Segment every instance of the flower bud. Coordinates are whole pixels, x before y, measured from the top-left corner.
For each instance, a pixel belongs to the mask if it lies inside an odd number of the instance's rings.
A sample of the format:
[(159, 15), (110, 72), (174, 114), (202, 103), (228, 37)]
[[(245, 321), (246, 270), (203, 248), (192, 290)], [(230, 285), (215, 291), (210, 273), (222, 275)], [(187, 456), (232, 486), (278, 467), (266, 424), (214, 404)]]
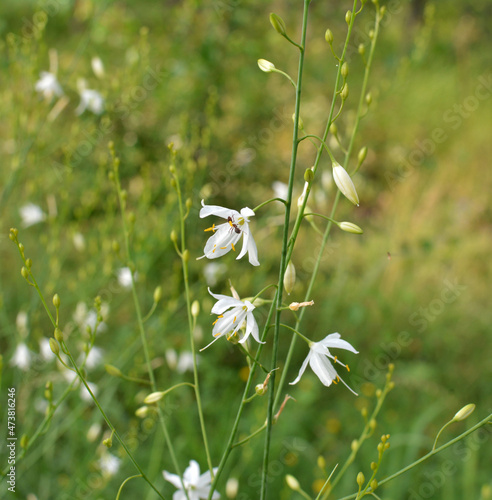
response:
[(108, 364), (105, 364), (105, 369), (107, 372), (109, 374), (113, 376), (120, 377), (122, 376), (122, 372), (116, 367), (112, 365)]
[(294, 287), (296, 279), (296, 272), (294, 264), (290, 260), (284, 274), (284, 287), (287, 293), (290, 295)]
[(337, 136), (338, 132), (338, 129), (335, 123), (332, 123), (330, 126), (329, 130), (330, 132), (333, 136)]
[(227, 480), (225, 488), (226, 496), (226, 497), (230, 499), (233, 499), (237, 497), (239, 488), (239, 482), (237, 478), (231, 477)]
[(29, 270), (32, 266), (32, 260), (31, 258), (27, 258), (26, 261), (26, 266)]
[(111, 437), (104, 439), (102, 443), (104, 444), (103, 445), (107, 447), (108, 449), (112, 447), (112, 438)]
[(358, 226), (357, 225), (350, 222), (342, 222), (338, 224), (340, 228), (341, 229), (346, 232), (349, 232), (355, 234), (363, 234), (363, 230)]
[(61, 332), (60, 328), (56, 327), (54, 333), (54, 338), (60, 343), (64, 342), (62, 341), (64, 340), (62, 330)]
[(58, 294), (55, 294), (53, 297), (53, 304), (57, 310), (60, 306), (60, 298)]
[(313, 181), (314, 177), (314, 173), (312, 169), (313, 168), (307, 168), (304, 174), (304, 180), (309, 183)]
[(190, 254), (188, 249), (187, 249), (183, 252), (183, 256), (182, 257), (184, 262), (188, 262), (189, 260), (189, 258)]
[(162, 288), (161, 286), (157, 286), (154, 291), (153, 295), (153, 299), (155, 303), (159, 303), (162, 298), (163, 293)]
[(135, 415), (140, 418), (145, 418), (148, 414), (149, 409), (148, 406), (142, 406), (135, 411)]
[(357, 451), (359, 447), (359, 441), (355, 439), (351, 442), (351, 450), (353, 451)]
[(285, 477), (286, 482), (289, 487), (294, 491), (299, 491), (300, 489), (300, 485), (297, 479), (293, 476), (289, 474), (288, 473)]
[(262, 396), (266, 393), (267, 389), (268, 388), (264, 386), (266, 385), (262, 383), (263, 384), (257, 384), (255, 387), (255, 393), (260, 396)]
[(317, 466), (322, 470), (324, 470), (326, 466), (326, 461), (322, 455), (319, 455), (317, 459)]
[(28, 438), (27, 434), (23, 434), (21, 437), (20, 442), (20, 447), (24, 449), (27, 448), (29, 442), (29, 438)]
[(194, 318), (195, 318), (198, 316), (200, 309), (200, 305), (198, 301), (196, 300), (192, 303), (191, 308), (191, 313)]
[(358, 164), (359, 166), (363, 163), (366, 158), (368, 150), (369, 149), (365, 146), (361, 148), (358, 154)]
[(26, 279), (28, 279), (29, 275), (28, 269), (24, 266), (21, 269), (21, 275)]
[(459, 410), (455, 415), (452, 420), (452, 421), (457, 422), (464, 420), (470, 416), (473, 412), (475, 409), (475, 404), (468, 404)]
[(144, 399), (144, 403), (146, 404), (150, 404), (155, 403), (162, 399), (164, 397), (165, 393), (163, 392), (155, 392), (150, 394)]
[(370, 484), (371, 490), (374, 491), (377, 489), (378, 485), (378, 483), (376, 479), (373, 479)]
[(276, 31), (283, 36), (287, 35), (286, 34), (286, 28), (285, 23), (281, 17), (274, 13), (270, 13), (270, 22), (272, 26), (275, 30)]
[(345, 18), (346, 23), (349, 24), (350, 24), (352, 16), (352, 14), (350, 10), (349, 9), (346, 13)]
[(368, 106), (371, 105), (372, 101), (372, 95), (370, 92), (366, 94), (365, 99), (366, 103)]
[(361, 488), (365, 481), (365, 477), (363, 473), (361, 472), (360, 471), (357, 475), (356, 481), (359, 487)]
[(101, 59), (98, 57), (93, 57), (91, 60), (91, 66), (93, 71), (96, 76), (97, 77), (101, 79), (104, 77), (104, 66)]
[(257, 62), (259, 67), (261, 71), (266, 72), (266, 73), (271, 72), (275, 69), (275, 65), (272, 63), (264, 59), (259, 59)]
[(349, 94), (349, 90), (348, 85), (349, 84), (345, 83), (342, 89), (340, 94), (342, 99), (342, 100), (346, 100)]
[(376, 462), (371, 462), (370, 466), (371, 470), (375, 471), (376, 469), (377, 471), (378, 466)]
[(332, 31), (329, 29), (327, 29), (325, 33), (325, 39), (327, 43), (332, 44), (334, 39)]
[(346, 198), (350, 201), (355, 205), (359, 206), (359, 198), (352, 180), (350, 176), (346, 171), (339, 163), (333, 162), (332, 166), (333, 168), (333, 177), (336, 184), (338, 188)]
[(365, 47), (363, 43), (362, 43), (360, 44), (359, 44), (358, 48), (358, 52), (362, 57), (365, 53)]
[(59, 355), (59, 345), (57, 341), (53, 338), (50, 338), (49, 341), (50, 348), (53, 353), (57, 356)]
[(346, 78), (348, 75), (349, 70), (348, 63), (346, 62), (344, 62), (341, 68), (341, 74), (343, 78)]
[(17, 238), (18, 236), (18, 229), (14, 228), (10, 228), (10, 235), (12, 236), (11, 239), (13, 240)]
[(170, 236), (171, 241), (174, 243), (176, 243), (178, 238), (177, 239), (177, 234), (175, 230), (172, 230)]

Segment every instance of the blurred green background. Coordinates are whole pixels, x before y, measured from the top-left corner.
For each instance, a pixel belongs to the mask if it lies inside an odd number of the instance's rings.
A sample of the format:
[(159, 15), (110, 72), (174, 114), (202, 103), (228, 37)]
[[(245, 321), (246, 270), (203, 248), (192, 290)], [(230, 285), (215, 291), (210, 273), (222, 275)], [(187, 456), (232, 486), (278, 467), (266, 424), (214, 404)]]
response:
[[(169, 236), (178, 227), (176, 194), (170, 185), (168, 144), (174, 143), (184, 195), (194, 203), (188, 223), (192, 296), (201, 302), (197, 345), (210, 341), (212, 300), (205, 288), (227, 294), (229, 277), (242, 297), (252, 296), (277, 278), (283, 213), (274, 203), (258, 211), (252, 224), (262, 265), (257, 269), (228, 255), (211, 267), (200, 257), (205, 240), (202, 230), (212, 224), (198, 218), (200, 200), (232, 208), (253, 207), (274, 196), (274, 182), (287, 182), (291, 146), (293, 89), (280, 75), (260, 73), (256, 61), (263, 57), (295, 77), (297, 69), (297, 51), (272, 29), (267, 17), (272, 10), (283, 17), (294, 40), (299, 37), (302, 2), (249, 0), (169, 1), (18, 0), (0, 5), (0, 180), (0, 346), (3, 357), (0, 441), (5, 441), (7, 387), (17, 389), (17, 433), (31, 436), (43, 418), (45, 382), (53, 382), (55, 400), (68, 384), (52, 358), (42, 359), (40, 344), (53, 330), (34, 290), (21, 278), (18, 251), (8, 238), (9, 227), (17, 227), (37, 280), (49, 303), (54, 292), (61, 296), (61, 321), (72, 349), (81, 353), (95, 296), (102, 297), (105, 327), (96, 340), (103, 361), (88, 371), (88, 380), (97, 385), (99, 400), (150, 476), (169, 499), (173, 491), (160, 472), (173, 469), (154, 415), (135, 417), (147, 389), (108, 375), (102, 365), (107, 362), (136, 377), (146, 373), (130, 290), (117, 277), (125, 263), (115, 244), (124, 245), (114, 185), (108, 177), (108, 142), (112, 140), (121, 159), (122, 186), (128, 191), (128, 208), (135, 216), (132, 238), (142, 310), (149, 311), (155, 286), (163, 285), (165, 297), (146, 325), (158, 384), (163, 389), (193, 377), (176, 369), (170, 349), (179, 354), (189, 349), (181, 269)], [(327, 475), (315, 465), (322, 454), (329, 470), (344, 460), (363, 425), (360, 409), (375, 407), (375, 390), (383, 384), (388, 362), (395, 362), (395, 388), (385, 403), (375, 432), (331, 498), (338, 498), (356, 491), (355, 475), (362, 469), (368, 478), (381, 433), (391, 433), (391, 448), (383, 464), (380, 479), (428, 452), (438, 429), (468, 402), (478, 404), (473, 417), (448, 429), (443, 440), (464, 430), (491, 412), (491, 232), (492, 4), (486, 0), (428, 2), (391, 0), (387, 8), (370, 80), (372, 104), (362, 123), (354, 151), (367, 144), (368, 157), (354, 180), (361, 200), (359, 208), (342, 199), (336, 219), (353, 221), (365, 229), (362, 236), (333, 232), (301, 331), (316, 341), (337, 330), (361, 352), (340, 357), (352, 367), (349, 382), (360, 394), (357, 399), (340, 385), (326, 390), (311, 372), (288, 391), (298, 402), (290, 402), (274, 430), (270, 498), (301, 498), (285, 487), (284, 474), (294, 474), (313, 499)], [(122, 460), (116, 474), (100, 469), (106, 428), (98, 410), (76, 390), (57, 411), (46, 434), (40, 437), (17, 467), (17, 492), (12, 498), (114, 498), (120, 483), (135, 471), (116, 442), (110, 452)], [(384, 487), (380, 498), (492, 499), (490, 430), (472, 437)], [(337, 67), (323, 36), (329, 26), (339, 49), (346, 35), (345, 13), (352, 3), (314, 0), (310, 9), (302, 118), (308, 133), (323, 133)], [(202, 389), (213, 458), (218, 462), (242, 392), (245, 360), (235, 347), (223, 341), (200, 354)], [(206, 468), (192, 391), (186, 388), (173, 392), (164, 406), (182, 468), (193, 458)], [(357, 46), (367, 42), (374, 12), (370, 1), (358, 19), (348, 54), (350, 98), (337, 126), (344, 146), (354, 120), (363, 69)], [(262, 436), (234, 452), (219, 486), (223, 499), (226, 478), (239, 478), (238, 499), (257, 499), (263, 440)], [(321, 239), (306, 223), (293, 256), (299, 279), (289, 299), (302, 300)], [(50, 69), (49, 49), (57, 50), (58, 79), (66, 94), (66, 107), (54, 108), (33, 89), (42, 72)], [(335, 194), (326, 156), (308, 207), (328, 215)], [(79, 78), (105, 98), (105, 112), (76, 114)], [(265, 422), (265, 397), (249, 405), (239, 433), (243, 438)], [(304, 170), (312, 165), (316, 153), (306, 140), (300, 150), (294, 196), (302, 192)], [(143, 482), (133, 481), (126, 486), (124, 498), (157, 498)], [(30, 203), (41, 207), (43, 220), (27, 227), (20, 211)], [(13, 366), (11, 360), (20, 342), (31, 350), (30, 367)], [(299, 345), (289, 381), (308, 352)], [(90, 67), (95, 56), (102, 61), (105, 73), (97, 76)], [(286, 354), (291, 333), (283, 331), (280, 359)], [(266, 313), (257, 309), (259, 323)], [(332, 140), (335, 155), (343, 156)]]

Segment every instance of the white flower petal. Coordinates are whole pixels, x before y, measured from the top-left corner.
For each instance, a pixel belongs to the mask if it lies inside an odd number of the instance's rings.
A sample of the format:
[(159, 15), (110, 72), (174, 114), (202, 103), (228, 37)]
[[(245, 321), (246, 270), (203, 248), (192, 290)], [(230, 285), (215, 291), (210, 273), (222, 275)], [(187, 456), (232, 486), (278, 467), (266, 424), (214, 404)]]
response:
[(170, 473), (166, 471), (163, 471), (163, 475), (165, 480), (169, 482), (174, 486), (177, 488), (181, 488), (181, 480), (179, 476), (175, 474)]
[(311, 358), (309, 364), (313, 371), (318, 377), (323, 384), (328, 387), (330, 386), (333, 380), (337, 378), (337, 373), (330, 362), (327, 357), (315, 353)]
[(289, 383), (290, 385), (294, 385), (298, 383), (306, 369), (312, 355), (312, 352), (311, 349), (308, 355), (301, 366), (299, 373), (297, 377), (294, 381)]
[(202, 207), (199, 214), (200, 218), (206, 217), (210, 215), (214, 215), (226, 219), (230, 216), (238, 216), (239, 214), (237, 211), (218, 206), (214, 205), (205, 205), (204, 200), (201, 201)]

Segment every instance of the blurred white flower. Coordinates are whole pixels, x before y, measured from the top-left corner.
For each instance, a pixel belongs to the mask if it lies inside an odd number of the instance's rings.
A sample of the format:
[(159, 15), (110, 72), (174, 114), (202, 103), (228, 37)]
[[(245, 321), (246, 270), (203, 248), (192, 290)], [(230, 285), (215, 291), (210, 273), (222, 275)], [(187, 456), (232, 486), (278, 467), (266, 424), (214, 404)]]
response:
[(274, 181), (272, 184), (272, 188), (276, 197), (286, 200), (288, 195), (288, 186), (287, 184), (280, 181)]
[(25, 343), (22, 342), (18, 344), (10, 361), (10, 365), (16, 367), (20, 368), (21, 370), (26, 371), (30, 368), (31, 360), (31, 353)]
[(21, 207), (19, 210), (22, 221), (22, 226), (25, 228), (29, 227), (45, 220), (46, 219), (46, 215), (41, 208), (37, 205), (30, 203)]
[[(132, 284), (132, 273), (129, 267), (122, 267), (124, 268), (120, 268), (117, 272), (117, 278), (119, 283), (122, 287), (127, 289), (131, 288)], [(134, 278), (136, 282), (137, 277), (137, 273), (135, 273)]]
[(26, 312), (24, 311), (20, 311), (17, 316), (16, 319), (16, 324), (17, 330), (20, 336), (23, 338), (27, 337), (28, 333), (29, 333), (28, 326), (28, 317)]
[[(178, 475), (163, 471), (164, 479), (172, 484), (178, 490), (173, 495), (173, 500), (195, 500), (206, 499), (209, 497), (211, 488), (211, 477), (210, 470), (200, 475), (200, 469), (199, 465), (196, 461), (191, 460), (189, 465), (184, 472), (182, 481)], [(212, 499), (216, 500), (220, 498), (220, 494), (217, 492), (213, 492)], [(217, 468), (212, 469), (215, 475)]]
[(91, 66), (94, 73), (97, 77), (101, 79), (103, 78), (105, 73), (104, 68), (102, 61), (99, 57), (93, 57), (91, 60)]
[[(73, 319), (78, 326), (81, 331), (85, 333), (88, 326), (92, 330), (94, 329), (97, 322), (97, 312), (94, 310), (88, 310), (86, 304), (82, 302), (77, 303), (75, 311), (73, 315)], [(104, 321), (98, 324), (97, 332), (99, 333), (103, 332), (107, 330), (107, 326)], [(106, 309), (103, 304), (101, 311), (103, 318), (107, 312), (103, 310)]]
[(101, 114), (104, 110), (104, 99), (101, 94), (97, 91), (92, 89), (83, 88), (83, 84), (79, 84), (79, 91), (81, 100), (78, 106), (75, 111), (77, 115), (82, 114), (86, 109), (97, 115)]
[[(104, 351), (100, 348), (96, 346), (93, 346), (89, 352), (87, 356), (87, 358), (85, 366), (88, 370), (92, 369), (98, 366), (102, 363), (104, 354)], [(83, 360), (83, 355), (82, 358)]]
[(72, 238), (73, 240), (74, 247), (80, 252), (84, 251), (86, 246), (85, 239), (82, 233), (78, 232), (77, 232), (75, 233), (74, 233)]
[(352, 345), (346, 341), (342, 340), (339, 333), (332, 333), (319, 342), (311, 342), (309, 347), (310, 349), (309, 353), (302, 365), (297, 378), (290, 385), (298, 383), (306, 368), (308, 363), (314, 372), (325, 386), (329, 387), (333, 381), (335, 384), (340, 380), (353, 393), (357, 395), (338, 375), (332, 364), (328, 359), (329, 358), (345, 367), (349, 370), (348, 366), (340, 362), (336, 356), (332, 356), (328, 348), (338, 348), (348, 350), (354, 353), (358, 353)]
[(101, 457), (98, 462), (99, 467), (104, 476), (114, 476), (118, 471), (120, 467), (121, 463), (121, 459), (112, 454), (108, 452), (104, 452), (104, 453)]
[[(81, 399), (87, 402), (93, 402), (92, 396), (90, 394), (86, 387), (81, 383), (80, 389), (80, 393)], [(89, 382), (87, 382), (87, 384), (94, 395), (97, 396), (98, 392), (98, 388), (96, 384)]]
[(214, 259), (224, 255), (231, 250), (235, 250), (235, 245), (244, 233), (243, 247), (237, 258), (238, 260), (247, 253), (249, 254), (249, 262), (255, 266), (259, 265), (257, 249), (255, 242), (249, 228), (249, 220), (247, 217), (255, 216), (254, 211), (246, 207), (242, 209), (240, 213), (234, 210), (212, 205), (205, 205), (202, 199), (202, 208), (200, 211), (200, 219), (210, 215), (214, 215), (228, 220), (227, 222), (217, 226), (213, 225), (204, 231), (212, 231), (213, 235), (208, 240), (204, 249), (204, 254), (201, 258), (206, 257), (210, 259)]
[(87, 440), (90, 442), (94, 442), (98, 437), (100, 433), (102, 428), (100, 423), (96, 422), (92, 424), (87, 432)]
[(227, 266), (223, 263), (209, 262), (204, 267), (203, 272), (207, 285), (211, 287), (216, 285), (220, 278), (224, 276), (227, 270)]
[(51, 100), (54, 96), (59, 97), (64, 94), (63, 90), (57, 79), (55, 74), (48, 72), (44, 71), (40, 73), (40, 80), (37, 81), (35, 85), (35, 90), (43, 95), (46, 100)]
[(229, 339), (242, 327), (244, 322), (246, 325), (244, 336), (238, 341), (243, 344), (251, 334), (256, 341), (260, 343), (258, 326), (252, 312), (256, 308), (253, 304), (247, 300), (243, 301), (229, 296), (213, 293), (208, 289), (209, 292), (217, 301), (211, 310), (212, 314), (217, 314), (218, 318), (215, 320), (212, 334), (215, 338), (212, 343), (216, 341), (219, 337), (225, 336)]
[[(193, 357), (192, 352), (188, 351), (185, 351), (180, 354), (178, 364), (177, 362), (176, 371), (179, 373), (184, 373), (187, 371), (193, 371), (194, 366), (193, 361)], [(198, 355), (196, 361), (198, 366), (199, 361), (198, 357)]]
[(51, 350), (49, 340), (49, 339), (45, 337), (40, 340), (39, 345), (41, 358), (45, 361), (51, 361), (55, 359), (55, 356)]

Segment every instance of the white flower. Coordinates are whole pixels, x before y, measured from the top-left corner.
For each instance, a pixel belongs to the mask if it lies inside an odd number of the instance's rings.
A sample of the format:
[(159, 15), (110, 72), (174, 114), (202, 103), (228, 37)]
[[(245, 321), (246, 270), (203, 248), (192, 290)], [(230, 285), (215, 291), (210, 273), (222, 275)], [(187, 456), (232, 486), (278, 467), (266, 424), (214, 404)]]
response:
[(255, 215), (252, 209), (246, 207), (242, 209), (240, 213), (234, 210), (212, 205), (205, 205), (202, 199), (202, 208), (200, 211), (200, 219), (211, 215), (215, 215), (228, 221), (217, 226), (214, 225), (204, 231), (211, 231), (214, 233), (208, 240), (204, 249), (204, 254), (201, 258), (206, 257), (210, 259), (214, 259), (226, 254), (231, 250), (235, 251), (235, 245), (244, 233), (244, 237), (242, 249), (237, 258), (238, 260), (247, 253), (249, 254), (249, 262), (255, 266), (259, 265), (257, 249), (255, 242), (249, 228), (249, 219), (246, 217), (251, 217)]
[(104, 76), (105, 71), (104, 70), (104, 66), (102, 60), (98, 57), (93, 57), (91, 60), (91, 66), (94, 73), (98, 78), (102, 79)]
[[(86, 361), (85, 366), (88, 370), (92, 369), (96, 367), (102, 363), (104, 356), (104, 350), (96, 346), (93, 346), (89, 352)], [(81, 361), (83, 360), (78, 360)]]
[(104, 476), (112, 476), (116, 474), (120, 467), (121, 461), (122, 460), (108, 452), (105, 452), (101, 457), (98, 462), (99, 467)]
[(43, 95), (46, 100), (51, 100), (53, 96), (59, 97), (63, 95), (64, 93), (61, 86), (57, 80), (56, 75), (52, 73), (44, 71), (40, 73), (41, 78), (36, 82), (35, 86), (35, 90)]
[(344, 168), (339, 164), (333, 161), (332, 165), (333, 171), (333, 178), (337, 186), (344, 196), (355, 205), (359, 206), (359, 198), (357, 193), (353, 182), (350, 176)]
[(75, 111), (77, 115), (81, 114), (87, 109), (93, 113), (98, 115), (102, 113), (104, 109), (104, 99), (99, 92), (95, 91), (97, 90), (83, 88), (80, 92), (80, 96), (81, 100), (78, 106)]
[(18, 345), (10, 361), (10, 365), (17, 367), (26, 372), (29, 368), (31, 363), (31, 353), (25, 343), (21, 342)]
[(24, 228), (34, 225), (46, 219), (46, 215), (41, 208), (37, 205), (30, 203), (21, 207), (19, 211), (22, 220), (22, 224)]
[[(196, 461), (191, 460), (189, 465), (184, 472), (182, 481), (178, 475), (163, 471), (164, 479), (169, 482), (178, 489), (173, 495), (173, 500), (195, 500), (206, 499), (209, 497), (211, 486), (211, 477), (210, 470), (201, 475), (199, 465)], [(219, 492), (214, 492), (211, 498), (214, 500), (221, 498)], [(213, 468), (214, 474), (215, 474), (218, 468)]]
[(288, 196), (288, 186), (287, 184), (280, 181), (274, 181), (272, 185), (272, 188), (276, 197), (286, 200)]
[(203, 269), (203, 273), (205, 278), (205, 280), (208, 286), (215, 286), (219, 280), (223, 277), (227, 270), (227, 266), (222, 263), (211, 262), (206, 264)]
[(28, 317), (26, 312), (24, 311), (20, 311), (17, 316), (16, 319), (16, 325), (18, 332), (22, 338), (28, 337), (27, 336), (29, 332), (28, 323)]
[(264, 59), (258, 59), (257, 63), (258, 63), (259, 68), (264, 72), (271, 72), (275, 69), (275, 65), (269, 61), (268, 61)]
[(338, 363), (345, 367), (349, 370), (348, 365), (345, 365), (338, 360), (336, 356), (332, 356), (328, 348), (338, 348), (345, 349), (357, 354), (358, 353), (350, 343), (341, 339), (340, 333), (332, 333), (319, 342), (314, 342), (310, 343), (310, 350), (308, 355), (304, 361), (299, 372), (298, 376), (294, 381), (290, 383), (292, 385), (298, 383), (306, 368), (308, 363), (314, 372), (325, 386), (329, 387), (332, 382), (336, 383), (340, 380), (350, 391), (357, 395), (338, 375), (333, 365), (327, 358), (333, 359), (335, 363)]
[(55, 357), (52, 351), (50, 346), (49, 339), (45, 337), (41, 339), (39, 343), (40, 351), (41, 358), (45, 361), (51, 361), (55, 359)]
[(209, 293), (217, 300), (216, 304), (212, 308), (211, 312), (218, 315), (218, 319), (214, 322), (213, 335), (215, 339), (212, 343), (220, 337), (225, 336), (229, 339), (242, 327), (244, 322), (246, 323), (245, 333), (238, 343), (244, 343), (251, 334), (257, 342), (262, 343), (259, 338), (259, 331), (258, 326), (252, 312), (256, 308), (253, 304), (247, 300), (243, 301), (235, 298), (224, 295), (212, 293), (209, 288)]
[[(131, 288), (132, 284), (132, 273), (129, 267), (122, 267), (124, 268), (120, 268), (117, 272), (117, 278), (119, 283), (122, 287), (127, 289)], [(136, 275), (135, 273), (134, 278), (136, 281)]]
[[(93, 399), (91, 395), (87, 389), (83, 384), (81, 384), (80, 389), (80, 396), (83, 401), (88, 402), (93, 402)], [(90, 382), (86, 382), (94, 396), (97, 396), (98, 392), (98, 388), (96, 384)]]

